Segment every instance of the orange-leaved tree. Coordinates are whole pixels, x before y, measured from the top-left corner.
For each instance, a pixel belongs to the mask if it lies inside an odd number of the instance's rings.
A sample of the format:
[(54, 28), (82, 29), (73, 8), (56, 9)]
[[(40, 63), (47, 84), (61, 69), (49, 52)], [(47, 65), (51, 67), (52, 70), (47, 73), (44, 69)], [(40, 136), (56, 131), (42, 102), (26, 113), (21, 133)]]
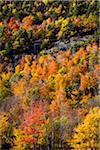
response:
[(28, 146), (32, 148), (33, 147), (37, 144), (38, 145), (40, 144), (41, 145), (45, 143), (44, 137), (45, 135), (45, 130), (46, 132), (45, 127), (46, 122), (45, 115), (45, 104), (42, 102), (39, 102), (32, 104), (31, 109), (26, 112), (24, 112), (23, 120), (19, 128), (17, 129), (15, 129), (15, 147), (16, 149), (19, 148), (23, 149), (24, 147), (28, 147)]

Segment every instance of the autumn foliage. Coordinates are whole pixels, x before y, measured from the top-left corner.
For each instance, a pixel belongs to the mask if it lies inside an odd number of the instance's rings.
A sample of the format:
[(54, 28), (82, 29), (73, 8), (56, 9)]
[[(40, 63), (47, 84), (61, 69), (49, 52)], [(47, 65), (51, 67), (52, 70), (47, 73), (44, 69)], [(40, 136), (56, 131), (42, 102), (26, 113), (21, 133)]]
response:
[[(10, 67), (7, 72), (1, 72), (0, 88), (1, 92), (0, 94), (1, 102), (1, 107), (4, 102), (2, 101), (4, 97), (6, 99), (4, 100), (12, 105), (8, 99), (13, 96), (13, 98), (17, 100), (16, 107), (15, 109), (13, 105), (13, 111), (15, 112), (14, 118), (16, 115), (16, 121), (12, 120), (13, 125), (12, 132), (12, 136), (6, 138), (11, 140), (7, 142), (12, 144), (16, 150), (19, 148), (24, 149), (28, 147), (32, 148), (50, 144), (53, 149), (55, 142), (63, 144), (66, 143), (66, 147), (68, 146), (69, 148), (73, 147), (75, 148), (83, 149), (87, 147), (98, 147), (94, 141), (94, 135), (97, 131), (96, 125), (96, 121), (92, 121), (96, 118), (98, 118), (98, 114), (99, 108), (97, 108), (98, 104), (98, 81), (99, 75), (97, 71), (99, 66), (96, 61), (99, 49), (95, 42), (95, 53), (94, 50), (94, 42), (91, 46), (84, 48), (80, 48), (76, 53), (72, 55), (70, 50), (66, 52), (57, 53), (55, 58), (51, 55), (40, 56), (37, 60), (32, 60), (32, 56), (27, 56), (21, 60), (19, 64), (16, 67), (13, 74)], [(9, 113), (8, 118), (1, 116), (3, 118), (4, 126), (1, 130), (1, 134), (4, 134), (4, 129), (6, 133), (11, 125), (9, 119), (10, 115)], [(89, 131), (91, 127), (92, 136), (88, 138), (87, 135), (90, 131)], [(85, 141), (81, 141), (77, 144), (76, 140), (85, 140), (81, 137), (87, 138), (86, 139), (86, 144)], [(12, 112), (12, 107), (10, 110), (5, 110)], [(12, 140), (16, 143), (13, 145)], [(7, 92), (11, 90), (11, 94)], [(92, 60), (94, 63), (90, 64)], [(84, 122), (84, 129), (82, 122)], [(75, 129), (75, 134), (73, 133)], [(89, 146), (87, 145), (89, 141)], [(85, 144), (80, 143), (82, 142)]]
[[(15, 1), (10, 2), (9, 0), (0, 2), (2, 12), (0, 12), (0, 80), (0, 149), (3, 150), (99, 150), (99, 123), (100, 119), (99, 98), (100, 100), (99, 91), (100, 69), (99, 58), (100, 48), (98, 42), (97, 30), (98, 26), (97, 16), (98, 13), (97, 2), (92, 0), (80, 1), (75, 0), (71, 1), (35, 0), (37, 1), (22, 1), (19, 3)], [(73, 47), (73, 40), (75, 37), (84, 38), (85, 42), (81, 41), (78, 46), (78, 41), (76, 40)], [(88, 36), (92, 37), (89, 41), (85, 40)], [(62, 48), (65, 41), (66, 49)], [(58, 44), (54, 46), (54, 42)], [(60, 47), (58, 43), (62, 44)]]

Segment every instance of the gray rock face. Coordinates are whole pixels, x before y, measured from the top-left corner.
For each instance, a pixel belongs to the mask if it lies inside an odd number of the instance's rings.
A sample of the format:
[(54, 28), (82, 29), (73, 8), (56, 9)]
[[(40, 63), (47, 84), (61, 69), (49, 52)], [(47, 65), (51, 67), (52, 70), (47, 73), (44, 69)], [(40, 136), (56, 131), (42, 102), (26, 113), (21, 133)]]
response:
[(73, 37), (68, 40), (61, 42), (63, 41), (58, 41), (53, 43), (54, 47), (55, 47), (59, 50), (63, 50), (72, 49), (70, 48), (74, 47), (74, 45), (78, 45), (79, 43), (83, 44), (81, 43), (84, 42), (82, 43), (87, 42), (93, 38), (93, 36), (91, 35), (87, 35), (83, 37)]

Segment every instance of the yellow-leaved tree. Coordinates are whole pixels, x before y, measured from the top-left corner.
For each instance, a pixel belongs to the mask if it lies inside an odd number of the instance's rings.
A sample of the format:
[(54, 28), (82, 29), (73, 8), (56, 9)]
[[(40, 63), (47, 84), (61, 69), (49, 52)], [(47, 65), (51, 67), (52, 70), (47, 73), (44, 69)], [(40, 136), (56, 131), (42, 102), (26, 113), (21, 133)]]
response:
[(0, 150), (2, 146), (2, 142), (4, 138), (5, 140), (6, 135), (5, 137), (5, 134), (9, 126), (8, 118), (8, 114), (7, 114), (3, 112), (0, 116)]
[(99, 116), (100, 112), (100, 109), (97, 107), (93, 107), (95, 108), (91, 109), (89, 113), (84, 120), (82, 124), (78, 125), (78, 126), (75, 130), (76, 133), (74, 135), (72, 140), (71, 141), (71, 146), (76, 150), (96, 150), (100, 148), (99, 145), (99, 128), (100, 114)]

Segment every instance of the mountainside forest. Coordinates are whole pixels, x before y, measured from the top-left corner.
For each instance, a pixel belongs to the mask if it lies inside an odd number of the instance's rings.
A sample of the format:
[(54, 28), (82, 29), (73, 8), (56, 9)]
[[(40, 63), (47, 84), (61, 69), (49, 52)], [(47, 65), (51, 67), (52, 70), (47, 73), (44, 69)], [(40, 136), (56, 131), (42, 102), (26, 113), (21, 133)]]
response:
[(99, 133), (100, 126), (99, 89), (100, 72), (99, 53), (100, 48), (99, 45), (99, 0), (19, 0), (0, 0), (0, 150), (100, 150), (100, 138)]

